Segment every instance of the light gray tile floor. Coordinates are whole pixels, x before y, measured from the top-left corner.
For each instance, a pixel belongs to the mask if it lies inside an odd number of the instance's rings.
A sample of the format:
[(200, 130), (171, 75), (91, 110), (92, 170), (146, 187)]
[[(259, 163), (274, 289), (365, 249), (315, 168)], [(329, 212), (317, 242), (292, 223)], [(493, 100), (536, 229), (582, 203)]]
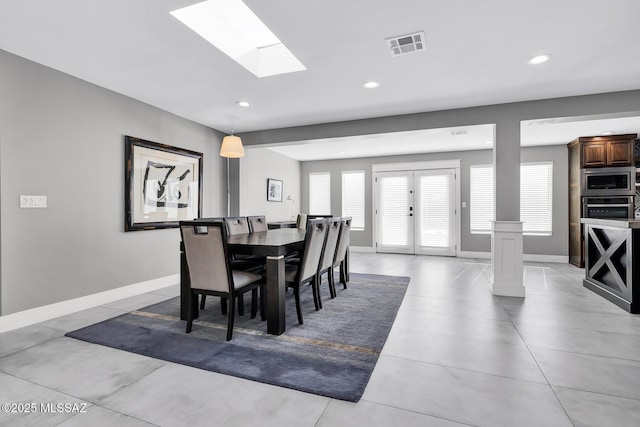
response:
[(640, 317), (628, 314), (581, 286), (584, 271), (567, 264), (525, 263), (526, 299), (495, 297), (489, 292), (489, 260), (402, 255), (351, 253), (352, 272), (411, 276), (411, 284), (361, 402), (349, 403), (182, 366), (66, 338), (64, 333), (179, 294), (177, 285), (13, 331), (0, 334), (0, 403), (61, 403), (86, 405), (84, 412), (0, 413), (0, 425), (82, 426), (201, 426), (291, 425), (300, 426), (519, 426), (640, 426)]

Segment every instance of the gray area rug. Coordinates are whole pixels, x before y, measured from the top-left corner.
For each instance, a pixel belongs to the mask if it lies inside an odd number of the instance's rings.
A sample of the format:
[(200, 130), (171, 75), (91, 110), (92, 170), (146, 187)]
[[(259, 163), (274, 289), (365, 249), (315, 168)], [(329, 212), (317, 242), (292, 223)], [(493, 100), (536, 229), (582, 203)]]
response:
[(293, 295), (288, 291), (286, 298), (286, 332), (280, 336), (266, 335), (266, 322), (250, 318), (250, 293), (245, 296), (245, 315), (236, 317), (233, 340), (226, 342), (226, 315), (221, 315), (220, 298), (208, 296), (205, 308), (195, 322), (191, 334), (185, 334), (186, 321), (179, 320), (179, 299), (178, 297), (65, 334), (70, 337), (184, 365), (356, 403), (362, 395), (390, 330), (410, 279), (405, 277), (351, 273), (348, 288), (343, 290), (336, 274), (337, 297), (330, 300), (326, 278), (322, 284), (323, 310), (315, 311), (310, 287), (304, 286), (301, 290), (304, 325), (297, 324)]

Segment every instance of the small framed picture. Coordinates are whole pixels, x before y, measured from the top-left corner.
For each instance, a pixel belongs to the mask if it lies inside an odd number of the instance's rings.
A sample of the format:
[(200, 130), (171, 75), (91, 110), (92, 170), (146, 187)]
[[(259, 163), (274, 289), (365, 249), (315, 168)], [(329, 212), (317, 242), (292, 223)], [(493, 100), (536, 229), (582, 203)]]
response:
[(267, 183), (267, 201), (281, 202), (282, 200), (283, 182), (280, 180), (268, 178)]

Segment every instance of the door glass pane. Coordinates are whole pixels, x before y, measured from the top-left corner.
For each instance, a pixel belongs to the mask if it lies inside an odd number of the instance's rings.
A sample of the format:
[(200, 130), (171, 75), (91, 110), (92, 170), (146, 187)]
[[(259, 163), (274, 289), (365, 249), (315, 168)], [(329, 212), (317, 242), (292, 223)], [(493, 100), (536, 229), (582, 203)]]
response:
[(419, 222), (418, 226), (417, 245), (423, 247), (446, 248), (450, 246), (450, 229), (452, 214), (452, 202), (450, 198), (452, 184), (449, 175), (424, 175), (419, 177), (418, 186), (418, 193), (419, 199), (417, 206), (416, 218)]
[(381, 177), (380, 182), (380, 198), (381, 202), (378, 214), (380, 219), (380, 244), (384, 246), (407, 246), (409, 243), (409, 232), (407, 219), (409, 203), (409, 182), (407, 177)]

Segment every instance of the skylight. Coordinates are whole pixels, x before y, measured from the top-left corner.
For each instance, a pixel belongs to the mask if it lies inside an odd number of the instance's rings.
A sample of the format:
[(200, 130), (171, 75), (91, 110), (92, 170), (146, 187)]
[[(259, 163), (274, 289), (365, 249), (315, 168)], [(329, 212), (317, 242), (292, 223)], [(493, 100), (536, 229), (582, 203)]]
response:
[(259, 78), (274, 75), (306, 70), (305, 67), (251, 10), (242, 0), (208, 0), (197, 4), (170, 12), (176, 18)]

